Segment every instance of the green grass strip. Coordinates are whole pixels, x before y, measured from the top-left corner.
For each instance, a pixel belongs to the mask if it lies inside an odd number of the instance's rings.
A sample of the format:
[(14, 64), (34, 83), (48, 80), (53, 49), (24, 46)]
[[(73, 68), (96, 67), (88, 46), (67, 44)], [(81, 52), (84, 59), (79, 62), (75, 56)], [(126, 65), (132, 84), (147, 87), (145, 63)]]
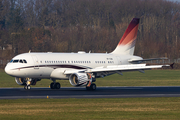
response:
[(5, 100), (0, 100), (0, 120), (6, 119), (10, 119), (8, 120), (15, 119), (40, 119), (44, 120), (51, 119), (61, 119), (82, 120), (86, 119), (90, 120), (99, 119), (128, 119), (145, 120), (155, 119), (172, 120), (180, 118), (180, 98), (173, 97), (171, 98), (120, 98), (86, 99), (27, 99)]

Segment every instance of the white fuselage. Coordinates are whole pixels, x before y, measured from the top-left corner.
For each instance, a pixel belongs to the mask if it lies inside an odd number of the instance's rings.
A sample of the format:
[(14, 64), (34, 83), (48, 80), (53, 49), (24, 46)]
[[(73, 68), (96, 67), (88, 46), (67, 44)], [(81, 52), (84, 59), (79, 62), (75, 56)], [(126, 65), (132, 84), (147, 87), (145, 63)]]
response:
[(158, 65), (146, 66), (146, 64), (139, 64), (145, 61), (154, 60), (157, 59), (143, 59), (138, 56), (134, 56), (134, 52), (137, 35), (139, 22), (139, 18), (133, 18), (126, 30), (115, 49), (110, 53), (86, 53), (82, 51), (75, 53), (54, 53), (50, 52), (46, 53), (26, 53), (15, 56), (5, 67), (5, 72), (10, 75), (15, 77), (16, 83), (20, 85), (24, 85), (24, 89), (30, 89), (30, 85), (35, 85), (37, 81), (45, 78), (49, 79), (53, 81), (50, 85), (50, 89), (60, 89), (60, 83), (56, 82), (57, 78), (58, 80), (64, 79), (69, 80), (70, 84), (77, 87), (82, 86), (86, 86), (86, 90), (95, 90), (96, 88), (95, 82), (97, 78), (106, 76), (111, 75), (115, 73), (122, 75), (122, 72), (127, 71), (139, 71), (143, 73), (145, 70), (155, 68), (162, 68), (163, 65)]
[[(69, 76), (63, 74), (65, 71), (69, 69), (73, 70), (89, 69), (101, 67), (104, 67), (112, 65), (119, 65), (130, 64), (128, 60), (132, 59), (141, 60), (142, 58), (137, 56), (127, 55), (121, 55), (102, 53), (87, 53), (82, 52), (78, 53), (26, 53), (15, 56), (10, 63), (9, 62), (5, 68), (6, 73), (10, 75), (15, 77), (26, 78), (38, 78), (43, 79), (41, 78), (46, 78), (50, 79), (54, 77), (52, 73), (57, 68), (59, 73), (57, 78), (55, 77), (57, 79), (68, 79)], [(21, 60), (26, 60), (27, 63), (21, 62), (16, 62)], [(15, 60), (15, 62), (12, 61)]]

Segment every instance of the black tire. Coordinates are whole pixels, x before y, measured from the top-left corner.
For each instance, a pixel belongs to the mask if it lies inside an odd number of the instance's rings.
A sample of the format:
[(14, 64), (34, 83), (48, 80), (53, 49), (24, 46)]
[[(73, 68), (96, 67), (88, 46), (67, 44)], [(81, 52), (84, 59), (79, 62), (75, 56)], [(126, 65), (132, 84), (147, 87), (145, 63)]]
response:
[(51, 89), (55, 89), (55, 84), (53, 83), (51, 83), (50, 86)]
[(60, 89), (61, 86), (60, 83), (55, 83), (55, 89)]
[(93, 83), (89, 86), (91, 87), (87, 87), (86, 85), (86, 90), (91, 91), (97, 90), (96, 89), (96, 84)]
[(90, 87), (92, 91), (93, 90), (96, 90), (96, 84), (92, 83)]

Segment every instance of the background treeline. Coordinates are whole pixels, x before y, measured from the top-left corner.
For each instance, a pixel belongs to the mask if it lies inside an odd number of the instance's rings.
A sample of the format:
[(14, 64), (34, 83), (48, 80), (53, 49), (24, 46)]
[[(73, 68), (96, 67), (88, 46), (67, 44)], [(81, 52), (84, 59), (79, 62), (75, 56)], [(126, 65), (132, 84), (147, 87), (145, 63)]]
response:
[(10, 59), (16, 55), (22, 53), (27, 52), (30, 50), (34, 52), (45, 52), (49, 51), (56, 52), (76, 52), (82, 50), (88, 52), (110, 52), (115, 48), (119, 40), (122, 36), (130, 21), (135, 17), (141, 17), (140, 22), (137, 41), (136, 44), (135, 54), (145, 58), (166, 56), (172, 59), (176, 59), (180, 57), (180, 4), (163, 0), (0, 0), (0, 59)]

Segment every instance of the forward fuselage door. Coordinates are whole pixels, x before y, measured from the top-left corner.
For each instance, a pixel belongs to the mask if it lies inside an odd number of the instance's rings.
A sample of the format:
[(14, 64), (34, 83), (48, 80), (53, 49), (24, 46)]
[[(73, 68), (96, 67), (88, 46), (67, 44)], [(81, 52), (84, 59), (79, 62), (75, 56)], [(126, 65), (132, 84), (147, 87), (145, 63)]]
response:
[(39, 69), (39, 64), (37, 56), (33, 55), (32, 57), (34, 62), (34, 69)]

